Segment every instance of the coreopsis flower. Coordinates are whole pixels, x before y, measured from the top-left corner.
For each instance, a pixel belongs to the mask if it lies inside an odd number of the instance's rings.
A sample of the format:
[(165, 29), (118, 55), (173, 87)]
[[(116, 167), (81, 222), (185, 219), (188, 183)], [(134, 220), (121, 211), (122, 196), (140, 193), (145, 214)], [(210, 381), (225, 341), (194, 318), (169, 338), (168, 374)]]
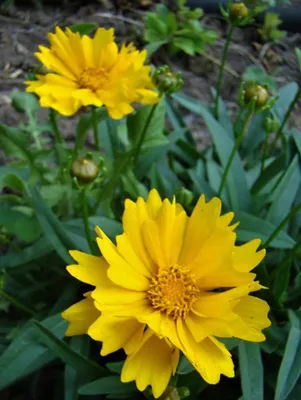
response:
[(104, 105), (107, 109), (110, 116), (116, 120), (134, 111), (132, 103), (153, 104), (159, 101), (159, 97), (155, 90), (150, 75), (151, 67), (144, 64), (147, 55), (146, 50), (138, 51), (132, 44), (124, 45), (119, 49), (114, 40), (114, 29), (98, 28), (93, 39), (86, 35), (81, 36), (78, 32), (74, 33), (68, 27), (64, 32), (57, 26), (55, 32), (48, 35), (51, 47), (39, 46), (40, 52), (34, 54), (50, 72), (43, 75), (37, 75), (37, 80), (24, 82), (28, 85), (27, 91), (35, 93), (39, 96), (41, 106), (53, 108), (61, 114), (67, 116), (73, 115), (82, 106), (93, 106), (100, 107)]
[(77, 279), (95, 287), (86, 299), (74, 305), (63, 313), (63, 317), (70, 322), (67, 335), (88, 333), (92, 339), (102, 342), (101, 354), (106, 355), (123, 348), (127, 356), (121, 374), (122, 382), (136, 381), (138, 389), (142, 391), (150, 384), (155, 398), (162, 395), (176, 369), (181, 351), (209, 384), (217, 384), (221, 374), (234, 377), (234, 367), (230, 352), (218, 338), (236, 337), (249, 341), (258, 342), (266, 340), (261, 330), (271, 325), (268, 316), (269, 307), (266, 302), (250, 294), (263, 288), (252, 271), (265, 256), (265, 249), (257, 251), (260, 241), (256, 239), (239, 246), (235, 245), (236, 235), (234, 231), (237, 224), (229, 225), (235, 215), (231, 212), (221, 216), (221, 202), (217, 197), (206, 203), (204, 195), (199, 198), (190, 218), (180, 205), (167, 199), (162, 201), (157, 191), (152, 189), (146, 202), (141, 197), (135, 202), (126, 199), (123, 217), (123, 233), (116, 237), (115, 245), (100, 228), (96, 228), (97, 240), (102, 256), (98, 257), (76, 251), (70, 253), (78, 264), (67, 266), (69, 273)]

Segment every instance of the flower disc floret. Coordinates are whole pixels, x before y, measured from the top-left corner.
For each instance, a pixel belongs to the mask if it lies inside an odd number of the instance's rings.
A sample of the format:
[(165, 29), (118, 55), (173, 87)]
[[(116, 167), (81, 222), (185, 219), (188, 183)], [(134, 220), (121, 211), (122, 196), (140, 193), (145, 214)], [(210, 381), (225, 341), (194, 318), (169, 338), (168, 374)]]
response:
[(56, 26), (55, 33), (49, 33), (50, 48), (40, 46), (36, 56), (50, 72), (43, 75), (37, 75), (37, 80), (25, 82), (27, 86), (27, 91), (35, 93), (39, 96), (41, 106), (53, 108), (61, 114), (67, 116), (73, 115), (82, 106), (106, 107), (110, 116), (116, 120), (134, 111), (132, 103), (153, 104), (160, 100), (150, 77), (151, 67), (144, 64), (147, 54), (145, 50), (139, 52), (132, 44), (124, 45), (119, 49), (114, 39), (114, 29), (98, 28), (93, 38), (73, 32), (68, 28), (64, 31)]
[(65, 311), (62, 316), (69, 321), (68, 335), (87, 333), (92, 339), (102, 342), (101, 355), (106, 355), (123, 348), (127, 356), (121, 374), (122, 382), (136, 381), (138, 389), (142, 391), (150, 385), (155, 398), (160, 397), (168, 386), (171, 376), (175, 374), (181, 351), (209, 385), (218, 383), (222, 374), (228, 377), (234, 377), (234, 367), (230, 352), (218, 338), (234, 337), (254, 342), (265, 341), (262, 330), (271, 324), (267, 316), (269, 308), (265, 301), (250, 294), (262, 288), (252, 271), (265, 256), (265, 249), (258, 250), (260, 240), (256, 239), (239, 246), (235, 245), (236, 236), (234, 230), (238, 224), (231, 225), (234, 214), (230, 212), (221, 216), (221, 202), (217, 197), (208, 202), (201, 195), (190, 217), (176, 201), (162, 200), (156, 190), (152, 190), (146, 202), (141, 197), (135, 202), (126, 199), (122, 223), (124, 232), (116, 238), (115, 245), (100, 228), (96, 228), (97, 240), (102, 256), (98, 257), (72, 250), (71, 255), (77, 263), (67, 267), (70, 274), (81, 281), (91, 285), (92, 289), (88, 297)]

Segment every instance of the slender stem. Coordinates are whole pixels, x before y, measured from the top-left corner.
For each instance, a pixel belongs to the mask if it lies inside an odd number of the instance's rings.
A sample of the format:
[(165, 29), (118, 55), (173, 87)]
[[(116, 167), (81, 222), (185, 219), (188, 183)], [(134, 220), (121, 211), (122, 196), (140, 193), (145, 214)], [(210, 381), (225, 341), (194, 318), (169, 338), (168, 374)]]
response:
[(100, 150), (100, 146), (98, 134), (98, 118), (96, 110), (97, 109), (93, 107), (92, 110), (92, 120), (93, 128), (94, 138), (95, 146), (97, 150)]
[(222, 191), (225, 185), (227, 177), (235, 155), (240, 145), (242, 140), (248, 123), (253, 113), (253, 108), (254, 108), (251, 104), (250, 106), (245, 119), (242, 127), (239, 134), (236, 139), (235, 144), (230, 155), (225, 168), (222, 178), (218, 193), (219, 198), (220, 197), (222, 193)]
[(134, 151), (134, 165), (136, 165), (137, 164), (141, 149), (142, 146), (150, 123), (156, 109), (157, 105), (158, 104), (154, 104), (151, 109), (148, 116), (142, 132), (141, 133), (140, 137), (135, 150)]
[(235, 26), (234, 24), (231, 24), (230, 27), (227, 37), (223, 53), (222, 58), (221, 66), (220, 66), (218, 78), (216, 95), (215, 102), (215, 108), (214, 112), (216, 119), (219, 119), (219, 101), (222, 84), (223, 77), (225, 66), (226, 61), (228, 53), (229, 47), (231, 41)]
[(278, 131), (277, 132), (273, 142), (271, 145), (271, 151), (273, 151), (275, 149), (277, 141), (281, 135), (282, 138), (283, 134), (283, 130), (292, 112), (299, 100), (301, 96), (301, 84), (296, 94), (294, 98), (294, 99), (290, 105), (290, 106), (284, 117), (281, 125)]
[(264, 169), (264, 168), (267, 154), (269, 138), (269, 134), (267, 133), (266, 132), (266, 136), (264, 144), (263, 151), (261, 166), (260, 175), (261, 175)]
[(52, 125), (53, 131), (56, 141), (56, 142), (60, 143), (63, 143), (64, 141), (63, 137), (59, 129), (56, 116), (57, 115), (55, 110), (51, 108), (50, 109), (50, 113), (49, 113), (51, 125)]
[(14, 305), (14, 306), (32, 316), (35, 315), (35, 312), (27, 307), (23, 304), (17, 300), (12, 297), (8, 294), (2, 290), (0, 290), (0, 298), (1, 296), (4, 298)]
[(237, 137), (238, 127), (239, 123), (241, 119), (241, 117), (245, 109), (242, 107), (241, 107), (239, 112), (238, 113), (233, 125), (233, 131), (234, 137)]
[(301, 203), (300, 203), (295, 207), (291, 210), (291, 211), (282, 221), (275, 229), (269, 237), (263, 244), (262, 247), (265, 248), (269, 246), (269, 245), (276, 237), (285, 226), (291, 218), (293, 218), (301, 209)]
[(96, 247), (92, 237), (89, 225), (88, 214), (88, 208), (86, 192), (86, 188), (83, 188), (81, 192), (82, 213), (84, 227), (86, 236), (90, 249), (93, 254), (97, 254), (96, 251)]

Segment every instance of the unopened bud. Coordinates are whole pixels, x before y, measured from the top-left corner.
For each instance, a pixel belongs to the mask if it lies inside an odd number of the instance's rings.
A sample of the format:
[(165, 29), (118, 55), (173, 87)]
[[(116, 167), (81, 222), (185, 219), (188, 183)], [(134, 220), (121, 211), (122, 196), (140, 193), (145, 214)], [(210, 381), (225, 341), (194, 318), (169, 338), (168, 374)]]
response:
[(194, 195), (191, 191), (187, 189), (182, 187), (177, 190), (175, 194), (176, 198), (176, 201), (185, 207), (189, 206), (193, 200), (194, 196)]
[(247, 7), (246, 7), (244, 3), (236, 3), (231, 6), (229, 10), (230, 19), (233, 21), (237, 21), (236, 20), (245, 18), (249, 15), (249, 11)]
[(277, 132), (280, 126), (280, 122), (277, 117), (271, 116), (267, 116), (263, 121), (263, 127), (266, 133), (272, 133)]
[(256, 84), (252, 84), (246, 88), (244, 94), (244, 100), (246, 104), (249, 104), (254, 98), (255, 100), (255, 108), (257, 109), (262, 107), (266, 105), (270, 97), (268, 91), (263, 86)]
[(97, 164), (92, 160), (84, 158), (82, 158), (74, 161), (71, 168), (71, 175), (76, 178), (80, 184), (85, 184), (93, 182), (97, 177), (99, 173), (99, 168)]
[(166, 94), (170, 94), (178, 91), (182, 89), (184, 83), (183, 82), (182, 75), (180, 72), (176, 73), (173, 73), (167, 65), (163, 65), (165, 66), (158, 67), (155, 71), (153, 75), (153, 81), (155, 85), (161, 94), (166, 93)]

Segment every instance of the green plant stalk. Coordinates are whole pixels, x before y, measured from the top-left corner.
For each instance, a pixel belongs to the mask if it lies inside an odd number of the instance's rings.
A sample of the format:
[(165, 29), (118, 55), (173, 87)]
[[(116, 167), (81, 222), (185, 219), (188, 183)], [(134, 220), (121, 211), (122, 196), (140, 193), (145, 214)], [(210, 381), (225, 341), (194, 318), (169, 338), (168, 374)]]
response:
[(264, 168), (267, 154), (269, 138), (270, 135), (267, 133), (266, 132), (266, 136), (264, 144), (263, 151), (261, 166), (260, 175), (261, 175), (264, 169)]
[(95, 146), (97, 150), (100, 150), (100, 146), (98, 134), (98, 119), (96, 109), (94, 106), (92, 109), (92, 122), (93, 126), (94, 140)]
[(252, 103), (249, 108), (245, 119), (243, 125), (235, 142), (235, 144), (230, 155), (225, 168), (222, 178), (218, 193), (219, 198), (220, 197), (222, 193), (222, 191), (225, 185), (227, 177), (235, 155), (242, 141), (245, 131), (246, 128), (251, 117), (252, 116), (254, 107), (253, 108)]
[(282, 138), (283, 134), (283, 130), (285, 126), (288, 121), (293, 110), (297, 104), (301, 96), (301, 84), (291, 104), (284, 117), (281, 125), (277, 132), (273, 142), (271, 145), (271, 151), (274, 151), (277, 141), (281, 135)]
[(227, 37), (222, 57), (221, 67), (220, 65), (217, 85), (214, 114), (216, 119), (219, 119), (219, 101), (221, 90), (226, 61), (230, 44), (233, 34), (235, 26), (234, 24), (231, 24), (230, 27)]
[(88, 214), (88, 205), (87, 201), (86, 188), (81, 189), (81, 197), (82, 211), (82, 215), (84, 227), (85, 232), (88, 244), (92, 253), (95, 255), (97, 254), (96, 247), (92, 237), (89, 225)]
[(237, 137), (238, 127), (242, 114), (243, 116), (244, 109), (245, 108), (241, 107), (235, 120), (233, 126), (233, 131), (234, 137)]
[(291, 210), (291, 211), (282, 221), (275, 229), (267, 240), (263, 243), (262, 248), (264, 248), (268, 247), (271, 242), (275, 239), (280, 232), (285, 226), (289, 221), (292, 218), (300, 211), (301, 211), (301, 203), (300, 203), (295, 207)]
[(158, 104), (154, 104), (152, 107), (148, 116), (142, 132), (141, 133), (139, 140), (136, 147), (134, 151), (134, 157), (133, 155), (134, 165), (136, 165), (138, 161), (138, 160), (141, 150), (150, 122), (155, 112), (157, 105)]
[(35, 315), (35, 312), (27, 307), (17, 300), (12, 297), (2, 290), (0, 290), (0, 298), (1, 296), (7, 300), (17, 308), (32, 316)]
[(53, 131), (56, 141), (56, 142), (61, 143), (65, 142), (64, 141), (63, 137), (59, 129), (56, 116), (56, 112), (54, 109), (50, 108), (50, 113), (49, 113), (51, 125), (52, 125)]

